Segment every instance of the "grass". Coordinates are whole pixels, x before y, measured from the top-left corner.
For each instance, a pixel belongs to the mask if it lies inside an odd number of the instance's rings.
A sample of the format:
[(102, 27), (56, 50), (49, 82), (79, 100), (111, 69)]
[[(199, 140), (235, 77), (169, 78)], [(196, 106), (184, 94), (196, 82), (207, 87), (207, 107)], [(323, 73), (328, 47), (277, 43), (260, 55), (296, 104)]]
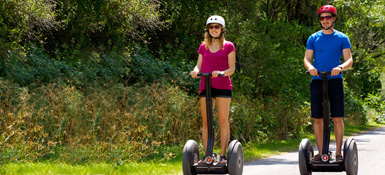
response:
[(107, 174), (111, 175), (118, 174), (134, 174), (138, 175), (157, 174), (178, 174), (181, 169), (181, 162), (155, 163), (135, 163), (123, 165), (116, 165), (104, 163), (98, 163), (86, 165), (71, 165), (60, 163), (46, 163), (29, 163), (17, 164), (13, 163), (5, 165), (0, 169), (0, 174), (11, 174), (9, 175), (18, 174), (32, 174), (36, 175), (43, 174), (41, 175), (60, 174)]
[[(73, 165), (62, 163), (43, 162), (33, 163), (11, 163), (0, 166), (0, 174), (44, 174), (109, 174), (128, 174), (133, 175), (156, 174), (182, 174), (182, 147), (178, 150), (173, 151), (180, 151), (179, 153), (175, 153), (176, 156), (168, 160), (162, 161), (152, 161), (133, 163), (128, 163), (120, 165), (109, 163), (93, 163), (89, 164)], [(298, 150), (298, 146), (301, 140), (299, 139), (295, 139), (291, 140), (286, 140), (269, 143), (260, 144), (256, 143), (247, 143), (243, 145), (245, 162), (264, 158), (279, 154)], [(360, 133), (378, 128), (384, 126), (384, 122), (383, 124), (374, 124), (362, 126), (349, 126), (345, 128), (345, 136), (352, 136)], [(314, 145), (315, 140), (313, 135), (306, 137), (311, 140)], [(331, 140), (334, 140), (334, 134), (331, 135)]]

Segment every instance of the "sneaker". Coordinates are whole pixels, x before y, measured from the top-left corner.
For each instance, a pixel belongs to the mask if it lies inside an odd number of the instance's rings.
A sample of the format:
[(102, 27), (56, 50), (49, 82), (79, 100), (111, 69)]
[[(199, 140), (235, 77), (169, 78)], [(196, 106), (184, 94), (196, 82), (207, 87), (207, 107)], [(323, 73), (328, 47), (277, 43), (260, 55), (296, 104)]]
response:
[(220, 159), (221, 160), (217, 163), (220, 164), (226, 164), (227, 162), (226, 156), (221, 156)]
[(203, 159), (198, 161), (198, 164), (204, 164), (205, 162), (206, 156), (204, 156)]
[(312, 158), (311, 162), (321, 162), (321, 156), (322, 155), (318, 154), (316, 155)]
[(343, 158), (342, 155), (336, 155), (336, 162), (343, 162)]

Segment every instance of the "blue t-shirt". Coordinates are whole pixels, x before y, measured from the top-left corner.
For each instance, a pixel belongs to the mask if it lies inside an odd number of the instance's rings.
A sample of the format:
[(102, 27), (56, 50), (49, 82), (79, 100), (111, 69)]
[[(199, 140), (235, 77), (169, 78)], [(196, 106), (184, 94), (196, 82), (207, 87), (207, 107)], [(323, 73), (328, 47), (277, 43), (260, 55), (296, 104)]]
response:
[[(308, 38), (307, 45), (307, 49), (314, 51), (314, 55), (313, 66), (319, 71), (330, 71), (334, 68), (341, 64), (341, 58), (343, 54), (343, 50), (346, 49), (351, 48), (350, 42), (347, 36), (341, 32), (335, 30), (334, 34), (324, 34), (322, 30), (313, 34)], [(332, 77), (328, 76), (328, 79), (342, 78), (342, 74)], [(319, 77), (313, 75), (313, 79), (322, 79), (320, 75)]]

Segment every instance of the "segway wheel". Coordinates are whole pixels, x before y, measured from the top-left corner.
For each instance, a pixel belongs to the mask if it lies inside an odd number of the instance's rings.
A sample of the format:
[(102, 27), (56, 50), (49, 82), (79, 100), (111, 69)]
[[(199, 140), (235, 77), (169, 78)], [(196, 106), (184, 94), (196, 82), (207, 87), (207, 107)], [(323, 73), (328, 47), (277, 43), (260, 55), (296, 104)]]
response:
[(299, 157), (298, 162), (299, 160), (299, 166), (300, 174), (303, 175), (310, 175), (312, 174), (310, 162), (311, 159), (314, 155), (313, 147), (311, 141), (308, 139), (303, 139), (300, 144), (299, 147)]
[(228, 160), (227, 164), (228, 170), (229, 175), (242, 175), (243, 171), (243, 163), (244, 165), (243, 156), (243, 149), (241, 143), (237, 140), (233, 140), (229, 145), (228, 152), (227, 156)]
[(358, 171), (358, 154), (356, 142), (352, 139), (350, 139), (346, 142), (344, 142), (348, 145), (344, 146), (344, 149), (346, 146), (346, 150), (344, 150), (345, 166), (345, 170), (347, 175), (357, 175)]
[(197, 163), (200, 158), (199, 147), (196, 141), (192, 140), (188, 140), (185, 145), (183, 151), (182, 159), (183, 161), (183, 166), (182, 164), (183, 170), (183, 174), (186, 175), (193, 175), (195, 174), (194, 169), (193, 167), (195, 163)]
[(343, 144), (343, 155), (344, 161), (346, 158), (346, 157), (348, 150), (349, 144), (352, 140), (352, 138), (349, 138), (345, 140)]

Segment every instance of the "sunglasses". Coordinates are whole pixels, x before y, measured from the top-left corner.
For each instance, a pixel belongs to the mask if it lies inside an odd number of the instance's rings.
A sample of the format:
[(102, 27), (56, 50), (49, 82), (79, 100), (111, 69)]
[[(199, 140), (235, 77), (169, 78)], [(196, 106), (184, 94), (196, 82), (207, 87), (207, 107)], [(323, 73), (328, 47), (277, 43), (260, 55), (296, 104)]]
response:
[(334, 16), (321, 16), (320, 19), (320, 21), (322, 21), (326, 19), (327, 20), (333, 19), (331, 18)]
[(218, 29), (220, 28), (220, 25), (211, 25), (210, 24), (209, 29), (215, 29), (213, 28)]

